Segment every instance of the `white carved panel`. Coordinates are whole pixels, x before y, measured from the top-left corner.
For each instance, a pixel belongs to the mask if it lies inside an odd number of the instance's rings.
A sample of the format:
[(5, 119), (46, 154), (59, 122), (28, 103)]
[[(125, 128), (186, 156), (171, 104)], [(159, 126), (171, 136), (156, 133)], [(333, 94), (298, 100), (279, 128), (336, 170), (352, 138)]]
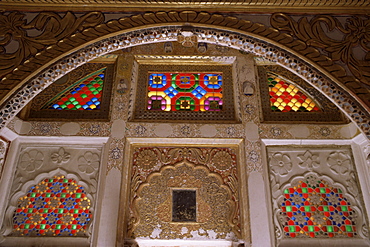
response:
[(295, 240), (305, 238), (309, 241), (315, 239), (331, 239), (335, 238), (348, 239), (364, 239), (368, 237), (366, 218), (361, 194), (350, 147), (345, 146), (319, 147), (275, 147), (267, 147), (269, 173), (273, 210), (273, 220), (275, 228), (275, 236), (278, 244), (283, 240)]
[[(21, 236), (22, 234), (13, 230), (13, 216), (15, 211), (19, 206), (20, 198), (26, 198), (26, 196), (32, 186), (38, 187), (43, 180), (56, 177), (69, 179), (72, 183), (77, 182), (76, 186), (81, 186), (82, 192), (87, 194), (85, 200), (89, 202), (89, 212), (94, 212), (96, 200), (97, 183), (101, 160), (101, 154), (102, 150), (101, 146), (95, 145), (70, 145), (66, 144), (62, 145), (50, 144), (21, 144), (19, 148), (19, 153), (15, 173), (11, 187), (10, 200), (6, 212), (4, 223), (1, 232), (1, 236)], [(87, 228), (82, 235), (76, 235), (86, 237), (91, 236), (93, 223), (89, 223)], [(45, 235), (50, 237), (51, 233)]]

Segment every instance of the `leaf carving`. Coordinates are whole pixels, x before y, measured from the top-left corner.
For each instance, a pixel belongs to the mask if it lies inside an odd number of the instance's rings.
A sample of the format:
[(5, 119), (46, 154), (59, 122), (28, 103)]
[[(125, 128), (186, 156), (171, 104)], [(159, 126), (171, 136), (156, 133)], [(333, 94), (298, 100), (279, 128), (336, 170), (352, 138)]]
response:
[[(5, 46), (13, 40), (19, 42), (19, 48), (15, 53), (0, 54), (0, 67), (2, 67), (0, 77), (10, 72), (25, 60), (34, 55), (47, 46), (52, 45), (78, 31), (81, 31), (86, 28), (95, 26), (103, 22), (104, 18), (103, 14), (99, 12), (91, 12), (77, 18), (72, 12), (67, 12), (62, 18), (59, 14), (50, 12), (43, 12), (38, 15), (30, 22), (26, 25), (25, 15), (17, 12), (13, 12), (7, 15), (0, 15), (0, 37), (5, 37), (0, 40), (0, 53), (5, 51)], [(36, 36), (31, 36), (27, 34), (27, 30), (36, 30), (42, 32)]]

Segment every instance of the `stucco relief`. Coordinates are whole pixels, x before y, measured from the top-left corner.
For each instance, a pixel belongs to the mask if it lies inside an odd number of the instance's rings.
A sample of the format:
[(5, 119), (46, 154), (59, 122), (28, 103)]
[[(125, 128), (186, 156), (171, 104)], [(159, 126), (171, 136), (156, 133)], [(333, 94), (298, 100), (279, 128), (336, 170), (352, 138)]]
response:
[[(76, 234), (79, 236), (87, 236), (91, 234), (92, 226), (89, 222), (95, 203), (100, 163), (101, 147), (82, 147), (78, 145), (70, 145), (62, 146), (42, 144), (22, 144), (19, 150), (19, 158), (17, 162), (18, 169), (15, 172), (10, 193), (10, 201), (6, 211), (5, 222), (0, 233), (5, 236), (16, 236), (24, 234), (35, 236), (45, 236)], [(35, 189), (49, 193), (51, 190), (60, 193), (65, 193), (61, 189), (60, 191), (55, 187), (63, 184), (66, 190), (67, 186), (75, 188), (72, 193), (78, 193), (79, 185), (82, 185), (87, 196), (83, 195), (80, 200), (74, 201), (70, 201), (73, 199), (65, 199), (66, 207), (72, 207), (72, 203), (77, 203), (82, 209), (88, 207), (90, 211), (85, 213), (81, 213), (81, 224), (86, 225), (83, 229), (76, 229), (76, 231), (64, 231), (52, 228), (40, 229), (36, 229), (30, 228), (29, 231), (13, 230), (13, 223), (14, 219), (19, 225), (24, 217), (32, 217), (29, 215), (21, 213), (24, 208), (29, 206), (32, 200), (29, 193), (29, 189)], [(43, 214), (33, 211), (32, 218), (41, 224), (44, 218), (49, 218), (48, 228), (53, 224), (51, 219), (56, 217), (47, 207), (43, 198), (38, 198), (36, 192), (37, 201), (34, 207), (39, 208), (46, 208), (48, 212)], [(70, 215), (64, 211), (63, 216), (65, 220), (70, 219), (68, 223), (74, 221), (71, 219), (77, 215)], [(50, 197), (50, 206), (53, 202), (53, 197)], [(51, 182), (44, 182), (53, 180), (54, 185), (50, 185)], [(17, 215), (13, 212), (18, 208)], [(62, 180), (71, 182), (65, 182), (61, 183)], [(22, 203), (26, 203), (24, 207)]]
[(273, 206), (276, 242), (284, 239), (307, 238), (367, 238), (367, 225), (363, 208), (363, 199), (359, 192), (359, 187), (350, 148), (345, 146), (337, 147), (324, 146), (319, 148), (307, 147), (294, 148), (272, 147), (267, 148), (268, 156), (270, 183), (273, 201)]
[[(144, 147), (134, 149), (131, 183), (130, 216), (128, 228), (128, 236), (132, 239), (138, 238), (149, 239), (226, 239), (234, 241), (241, 237), (241, 228), (238, 189), (238, 179), (235, 149), (229, 148), (155, 148)], [(172, 193), (173, 189), (190, 189), (196, 192), (196, 222), (174, 222), (172, 218)]]

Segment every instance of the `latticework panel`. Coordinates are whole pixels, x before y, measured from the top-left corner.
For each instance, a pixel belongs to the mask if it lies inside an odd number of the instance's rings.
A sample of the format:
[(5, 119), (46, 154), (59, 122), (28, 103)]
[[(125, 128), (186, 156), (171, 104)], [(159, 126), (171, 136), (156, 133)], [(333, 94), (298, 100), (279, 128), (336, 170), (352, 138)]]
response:
[(92, 217), (92, 213), (90, 210), (90, 200), (87, 196), (83, 186), (78, 185), (77, 181), (60, 176), (56, 176), (52, 178), (45, 179), (36, 185), (32, 186), (27, 192), (27, 194), (19, 198), (18, 202), (18, 206), (14, 213), (13, 222), (15, 235), (34, 236), (84, 236), (88, 225)]
[(267, 73), (268, 75), (267, 81), (269, 88), (270, 102), (272, 111), (280, 112), (298, 112), (296, 111), (305, 112), (316, 112), (320, 111), (319, 106), (315, 103), (313, 99), (306, 94), (298, 87), (292, 83), (290, 83), (271, 73)]
[(157, 65), (145, 65), (139, 65), (138, 82), (133, 120), (148, 121), (156, 120), (161, 121), (165, 120), (186, 121), (236, 121), (234, 102), (234, 91), (233, 91), (231, 66), (227, 65)]
[(222, 73), (149, 73), (148, 92), (148, 110), (177, 111), (218, 111), (222, 110)]
[(52, 99), (42, 108), (45, 109), (70, 110), (89, 110), (100, 109), (101, 99), (106, 68), (103, 68), (93, 73), (88, 75), (75, 83), (63, 91), (58, 95)]

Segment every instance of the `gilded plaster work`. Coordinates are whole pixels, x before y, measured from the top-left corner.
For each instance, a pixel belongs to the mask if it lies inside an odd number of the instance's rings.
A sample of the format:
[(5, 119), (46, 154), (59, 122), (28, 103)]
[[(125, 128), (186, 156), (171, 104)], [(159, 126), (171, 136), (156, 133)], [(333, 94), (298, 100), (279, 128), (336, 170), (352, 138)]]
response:
[[(343, 26), (338, 19), (330, 16), (316, 16), (311, 19), (303, 17), (297, 21), (288, 15), (279, 13), (271, 16), (271, 25), (278, 30), (288, 33), (302, 42), (306, 42), (306, 46), (318, 48), (328, 53), (330, 58), (333, 62), (333, 74), (343, 82), (348, 88), (353, 89), (359, 87), (363, 82), (366, 86), (358, 90), (354, 90), (354, 92), (367, 94), (369, 93), (370, 79), (369, 61), (370, 55), (370, 16), (355, 16), (348, 18)], [(330, 33), (335, 31), (340, 32), (341, 39), (336, 39), (331, 37)], [(348, 74), (339, 62), (343, 62), (350, 71)], [(354, 49), (361, 48), (363, 54), (359, 55)], [(367, 105), (369, 105), (369, 98), (362, 98)], [(321, 62), (317, 61), (321, 66), (324, 61)], [(309, 57), (313, 60), (312, 53)], [(321, 25), (324, 25), (326, 29)]]
[[(276, 1), (268, 0), (251, 0), (253, 1), (239, 0), (233, 1), (227, 0), (229, 1), (208, 1), (207, 4), (210, 5), (232, 5), (239, 4), (237, 5), (269, 6), (273, 5), (274, 7), (281, 6), (295, 6), (310, 7), (314, 6), (327, 7), (333, 7), (337, 6), (346, 7), (352, 6), (361, 7), (365, 7), (370, 5), (370, 4), (366, 2), (356, 1), (351, 1), (339, 0), (334, 3), (330, 2), (319, 2), (312, 0), (305, 0), (297, 2), (288, 2), (281, 0)], [(198, 4), (201, 2), (193, 1), (176, 1), (168, 0), (164, 1), (152, 0), (147, 1), (139, 0), (133, 1), (121, 0), (117, 0), (110, 3), (117, 3), (124, 4), (122, 3), (141, 4), (146, 4), (175, 3), (179, 5), (182, 4)], [(50, 1), (32, 0), (34, 1), (26, 0), (22, 0), (21, 3), (40, 3), (47, 4), (58, 3), (58, 1)], [(73, 4), (90, 4), (94, 5), (96, 2), (89, 0), (71, 0), (70, 3)], [(3, 2), (15, 3), (19, 3), (19, 1), (11, 0), (6, 0)], [(103, 2), (100, 4), (108, 4)], [(60, 3), (64, 3), (62, 0)]]
[[(223, 26), (227, 26), (256, 35), (260, 34), (292, 48), (297, 56), (303, 54), (320, 64), (329, 71), (333, 71), (333, 76), (337, 75), (335, 71), (342, 70), (327, 57), (320, 55), (319, 51), (311, 47), (306, 47), (306, 43), (293, 39), (289, 35), (250, 21), (240, 20), (236, 18), (188, 11), (184, 12), (152, 13), (129, 18), (125, 18), (105, 24), (100, 25), (98, 29), (92, 29), (88, 32), (80, 32), (59, 43), (53, 48), (42, 51), (38, 57), (40, 64), (46, 64), (50, 59), (70, 49), (68, 44), (73, 44), (73, 48), (87, 41), (95, 39), (109, 33), (130, 27), (137, 27), (144, 24), (163, 23), (170, 21), (194, 23), (222, 23)], [(309, 83), (313, 85), (330, 98), (353, 119), (366, 134), (370, 129), (367, 110), (357, 103), (353, 95), (348, 94), (336, 84), (332, 82), (297, 57), (261, 40), (251, 37), (246, 37), (242, 34), (228, 33), (228, 38), (224, 38), (225, 32), (220, 32), (204, 28), (200, 29), (195, 28), (191, 31), (198, 35), (198, 42), (214, 43), (225, 45), (261, 56), (281, 64), (307, 79)], [(64, 60), (64, 62), (56, 64), (43, 74), (31, 81), (27, 88), (22, 89), (14, 98), (10, 100), (2, 112), (2, 126), (13, 117), (15, 113), (35, 95), (63, 74), (86, 62), (103, 54), (130, 46), (156, 41), (155, 42), (177, 40), (176, 36), (180, 29), (161, 28), (148, 35), (139, 38), (139, 33), (130, 37), (130, 34), (122, 35), (126, 41), (122, 43), (122, 39), (110, 38), (99, 43), (100, 48), (91, 46), (77, 52)], [(17, 75), (13, 72), (3, 79), (3, 84), (11, 88), (14, 83), (22, 80), (27, 73), (21, 73)], [(18, 71), (28, 70), (29, 62), (19, 66)], [(360, 97), (366, 98), (367, 92), (361, 91)], [(147, 35), (153, 31), (146, 30)], [(8, 18), (5, 13), (3, 18)], [(347, 79), (351, 77), (339, 77)], [(355, 85), (350, 83), (347, 85)]]
[[(241, 237), (241, 224), (239, 202), (237, 160), (236, 151), (232, 148), (171, 148), (162, 147), (158, 148), (144, 147), (138, 147), (134, 149), (131, 182), (130, 216), (128, 228), (128, 237), (134, 239), (225, 239), (235, 241)], [(190, 189), (196, 191), (196, 222), (174, 222), (172, 218), (172, 189)]]
[(343, 146), (314, 148), (310, 147), (291, 148), (281, 147), (267, 147), (270, 181), (275, 229), (275, 236), (277, 243), (284, 239), (307, 238), (367, 238), (367, 225), (363, 208), (363, 201), (359, 188), (350, 148)]
[[(13, 229), (14, 221), (20, 222), (20, 218), (13, 218), (15, 210), (20, 207), (20, 203), (27, 203), (26, 196), (31, 187), (37, 185), (40, 190), (46, 190), (47, 185), (44, 181), (45, 179), (62, 178), (73, 179), (77, 184), (69, 186), (76, 187), (78, 183), (83, 186), (86, 193), (86, 202), (80, 202), (84, 205), (89, 202), (90, 213), (94, 211), (98, 181), (100, 164), (101, 148), (88, 146), (83, 147), (76, 145), (56, 146), (58, 145), (22, 144), (19, 150), (19, 157), (17, 163), (17, 168), (14, 176), (10, 193), (10, 200), (5, 215), (5, 220), (1, 232), (2, 236), (14, 237), (25, 233), (19, 229)], [(76, 236), (83, 237), (91, 236), (92, 230), (91, 220), (85, 229), (76, 229)], [(49, 210), (47, 214), (40, 214), (34, 211), (32, 217), (37, 218), (40, 222), (46, 218), (53, 218), (53, 212)], [(72, 223), (74, 215), (68, 211), (64, 211), (61, 217), (66, 220), (69, 219), (68, 223)], [(47, 228), (39, 235), (52, 236), (55, 234), (55, 229)], [(41, 205), (34, 207), (44, 207), (48, 202), (37, 200)], [(38, 236), (36, 231), (30, 231), (31, 236)], [(56, 202), (61, 198), (54, 197), (50, 198)], [(61, 235), (69, 234), (62, 231)], [(0, 242), (8, 240), (2, 238)], [(39, 186), (46, 186), (42, 188)]]

